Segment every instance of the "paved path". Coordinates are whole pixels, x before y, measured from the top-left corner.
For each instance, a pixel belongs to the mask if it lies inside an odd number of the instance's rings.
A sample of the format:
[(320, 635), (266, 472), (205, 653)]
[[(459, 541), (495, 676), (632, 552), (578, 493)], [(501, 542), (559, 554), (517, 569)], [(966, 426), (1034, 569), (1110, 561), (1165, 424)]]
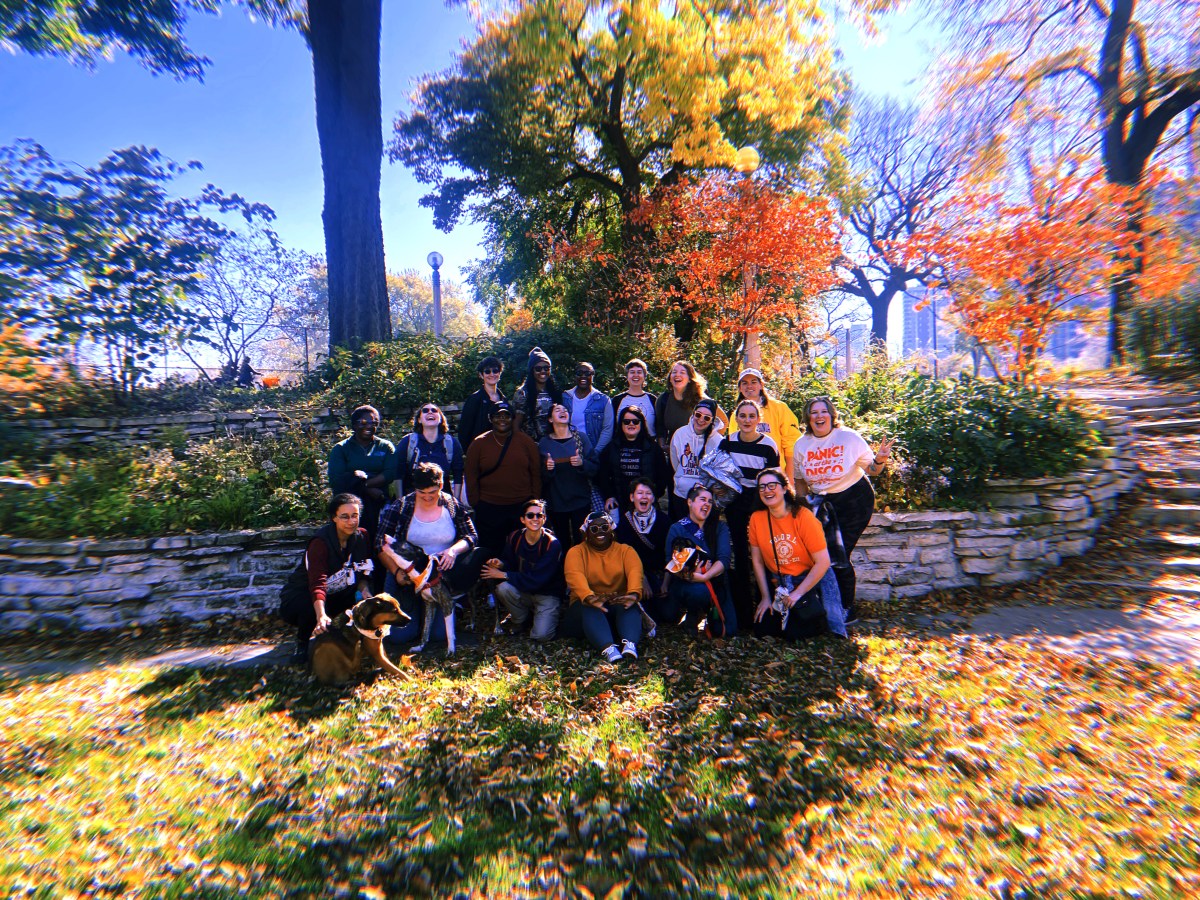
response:
[(124, 665), (139, 667), (186, 667), (201, 668), (214, 666), (235, 667), (288, 664), (295, 643), (289, 641), (278, 645), (263, 643), (229, 645), (214, 647), (178, 649), (141, 657), (104, 658), (72, 660), (55, 659), (40, 661), (10, 661), (0, 658), (0, 675), (21, 678), (60, 674), (80, 674), (111, 666)]

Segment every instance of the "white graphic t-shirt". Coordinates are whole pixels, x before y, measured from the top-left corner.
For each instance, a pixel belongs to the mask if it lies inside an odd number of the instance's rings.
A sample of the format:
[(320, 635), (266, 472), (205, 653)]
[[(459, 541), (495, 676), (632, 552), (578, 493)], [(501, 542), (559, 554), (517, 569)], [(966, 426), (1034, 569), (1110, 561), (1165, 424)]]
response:
[(851, 487), (865, 475), (866, 470), (873, 462), (874, 452), (862, 437), (853, 430), (838, 426), (822, 439), (809, 434), (804, 435), (797, 441), (793, 453), (794, 478), (804, 478), (812, 492), (821, 494), (838, 493)]

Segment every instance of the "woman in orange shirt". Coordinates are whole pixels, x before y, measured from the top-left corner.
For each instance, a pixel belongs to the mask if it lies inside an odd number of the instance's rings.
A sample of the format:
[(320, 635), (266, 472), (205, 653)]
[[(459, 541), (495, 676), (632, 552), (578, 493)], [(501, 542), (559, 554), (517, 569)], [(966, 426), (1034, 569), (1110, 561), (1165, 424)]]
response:
[(782, 636), (791, 640), (823, 633), (827, 630), (838, 636), (846, 637), (843, 611), (836, 579), (833, 573), (822, 527), (812, 513), (794, 494), (782, 469), (775, 467), (761, 470), (756, 478), (757, 489), (765, 507), (751, 515), (748, 531), (751, 559), (760, 596), (754, 619), (756, 632), (761, 636)]

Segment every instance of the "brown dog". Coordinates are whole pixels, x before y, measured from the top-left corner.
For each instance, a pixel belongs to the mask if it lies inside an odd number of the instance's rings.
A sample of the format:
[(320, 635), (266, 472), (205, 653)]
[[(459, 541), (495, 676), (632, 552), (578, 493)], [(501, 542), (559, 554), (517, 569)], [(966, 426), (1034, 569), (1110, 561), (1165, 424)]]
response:
[(411, 618), (401, 609), (397, 600), (389, 594), (382, 593), (361, 601), (347, 612), (347, 622), (332, 627), (313, 641), (310, 653), (311, 669), (317, 680), (326, 685), (342, 685), (350, 681), (359, 671), (364, 651), (386, 672), (393, 675), (405, 674), (387, 658), (381, 643), (391, 624), (401, 624)]

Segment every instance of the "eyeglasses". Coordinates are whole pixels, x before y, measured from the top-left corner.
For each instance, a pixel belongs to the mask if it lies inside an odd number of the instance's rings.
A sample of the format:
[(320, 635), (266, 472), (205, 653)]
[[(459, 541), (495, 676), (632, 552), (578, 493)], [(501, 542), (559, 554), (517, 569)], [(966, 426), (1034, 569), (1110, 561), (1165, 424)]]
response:
[(481, 374), (485, 375), (500, 374), (503, 372), (500, 368), (489, 367), (481, 370)]
[(432, 413), (440, 413), (440, 408), (433, 406), (428, 406), (430, 407), (425, 407), (420, 410), (421, 414)]
[(338, 520), (343, 521), (357, 521), (360, 517), (358, 512), (351, 514), (338, 514), (334, 517)]
[(537, 520), (546, 518), (546, 514), (541, 512), (528, 512), (523, 517), (527, 519), (532, 519)]
[(605, 533), (611, 530), (612, 526), (608, 521), (600, 521), (588, 525), (587, 529), (588, 533), (597, 534)]
[(767, 493), (772, 492), (783, 486), (779, 481), (772, 481), (770, 482), (763, 482), (758, 485), (758, 491), (760, 492)]
[(532, 368), (534, 372), (549, 372), (551, 369), (551, 365), (536, 365)]

